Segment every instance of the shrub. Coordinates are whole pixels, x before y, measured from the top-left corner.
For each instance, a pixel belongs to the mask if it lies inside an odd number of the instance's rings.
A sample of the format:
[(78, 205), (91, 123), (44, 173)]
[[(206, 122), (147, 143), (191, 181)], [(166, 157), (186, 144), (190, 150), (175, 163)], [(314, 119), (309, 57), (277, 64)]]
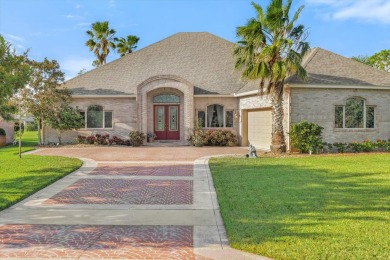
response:
[(321, 134), (322, 134), (323, 127), (320, 126), (314, 123), (309, 122), (305, 121), (302, 121), (291, 125), (291, 130), (289, 134), (291, 138), (291, 142), (292, 146), (298, 149), (303, 153), (307, 153), (311, 150), (316, 151), (321, 148), (323, 143)]
[(84, 136), (78, 135), (76, 140), (77, 142), (77, 143), (81, 144), (85, 144), (86, 142), (86, 137)]
[(4, 129), (2, 128), (0, 128), (0, 136), (6, 136), (6, 133)]
[(349, 146), (352, 150), (353, 152), (357, 153), (362, 152), (363, 148), (361, 143), (353, 142), (349, 144)]
[(91, 144), (95, 144), (96, 140), (96, 137), (92, 135), (87, 137), (86, 138), (86, 143)]
[(109, 142), (109, 134), (95, 134), (96, 142), (95, 140), (96, 144), (104, 145), (107, 145)]
[(366, 140), (361, 143), (361, 147), (363, 152), (371, 152), (373, 151), (375, 147), (374, 143), (369, 140)]
[(204, 135), (205, 139), (205, 144), (211, 146), (233, 146), (237, 144), (237, 137), (229, 130), (207, 130)]
[(349, 144), (343, 143), (334, 143), (333, 146), (337, 148), (337, 152), (342, 153), (346, 152), (346, 151), (350, 146)]
[(194, 132), (188, 139), (188, 140), (191, 144), (195, 146), (200, 147), (208, 143), (207, 142), (205, 135), (205, 131), (202, 128), (202, 121), (200, 120), (199, 119), (195, 127)]
[[(145, 134), (141, 132), (137, 131), (131, 131), (129, 134), (130, 141), (129, 139), (129, 145), (136, 147), (142, 145), (145, 139)], [(126, 141), (125, 142), (126, 144)]]

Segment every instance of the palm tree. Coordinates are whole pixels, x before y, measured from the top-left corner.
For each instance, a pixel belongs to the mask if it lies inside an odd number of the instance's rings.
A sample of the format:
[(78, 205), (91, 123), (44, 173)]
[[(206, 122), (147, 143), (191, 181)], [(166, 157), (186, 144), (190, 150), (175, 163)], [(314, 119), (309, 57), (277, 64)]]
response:
[(309, 45), (306, 41), (307, 35), (303, 25), (293, 26), (305, 6), (300, 6), (291, 20), (289, 16), (292, 0), (288, 0), (284, 6), (282, 0), (271, 0), (265, 13), (260, 5), (253, 2), (251, 3), (257, 13), (256, 17), (249, 20), (245, 26), (237, 27), (236, 34), (240, 38), (234, 51), (236, 58), (235, 69), (241, 69), (243, 78), (249, 80), (259, 80), (259, 93), (268, 95), (271, 101), (272, 111), (272, 138), (271, 151), (277, 153), (286, 152), (286, 145), (283, 127), (283, 106), (284, 84), (286, 77), (296, 74), (301, 78), (306, 78), (306, 71), (301, 65), (302, 59), (309, 49)]
[(134, 35), (128, 35), (126, 39), (122, 37), (118, 39), (118, 42), (116, 46), (117, 48), (117, 50), (121, 57), (128, 53), (132, 53), (133, 51), (133, 50), (137, 48), (137, 44), (140, 38)]
[(88, 50), (93, 51), (97, 59), (94, 63), (94, 65), (98, 66), (106, 64), (106, 59), (111, 49), (116, 49), (115, 42), (118, 40), (115, 37), (116, 30), (109, 28), (109, 24), (108, 20), (103, 22), (97, 22), (93, 23), (90, 30), (86, 31), (87, 35), (91, 38), (84, 44), (90, 49)]

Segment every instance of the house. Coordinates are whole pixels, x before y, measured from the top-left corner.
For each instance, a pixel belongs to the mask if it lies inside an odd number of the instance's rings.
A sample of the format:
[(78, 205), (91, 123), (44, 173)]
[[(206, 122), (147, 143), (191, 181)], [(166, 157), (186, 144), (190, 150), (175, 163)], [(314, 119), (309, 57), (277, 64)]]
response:
[(5, 121), (1, 116), (0, 119), (0, 128), (4, 129), (6, 133), (6, 143), (9, 144), (13, 143), (14, 139), (14, 124), (13, 122), (9, 122)]
[[(159, 140), (186, 140), (193, 130), (195, 123), (200, 119), (205, 129), (228, 129), (238, 135), (240, 144), (246, 146), (250, 143), (261, 149), (269, 149), (271, 142), (272, 119), (269, 97), (258, 95), (259, 82), (246, 82), (241, 79), (240, 72), (234, 69), (235, 58), (232, 53), (235, 44), (208, 33), (178, 33), (169, 37), (70, 80), (65, 84), (73, 93), (73, 105), (78, 107), (85, 118), (85, 128), (78, 131), (67, 132), (63, 139), (69, 142), (74, 141), (77, 135), (89, 135), (93, 133), (109, 133), (110, 135), (127, 136), (129, 131), (155, 132)], [(287, 134), (290, 124), (303, 120), (314, 122), (324, 127), (323, 136), (326, 142), (345, 142), (382, 139), (390, 138), (390, 75), (350, 59), (338, 55), (320, 48), (313, 48), (302, 62), (309, 75), (305, 82), (292, 75), (286, 81), (286, 90), (284, 98), (284, 126)], [(50, 129), (45, 129), (45, 136), (47, 142), (56, 142), (56, 134)]]

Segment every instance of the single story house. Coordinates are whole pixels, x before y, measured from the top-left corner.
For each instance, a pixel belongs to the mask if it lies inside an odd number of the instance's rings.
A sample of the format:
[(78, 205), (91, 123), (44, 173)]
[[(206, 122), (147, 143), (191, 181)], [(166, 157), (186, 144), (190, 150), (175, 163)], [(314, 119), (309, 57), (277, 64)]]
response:
[(5, 121), (1, 116), (0, 119), (0, 128), (4, 129), (6, 133), (6, 143), (9, 144), (13, 143), (14, 139), (14, 124), (13, 122), (9, 122)]
[[(159, 140), (176, 140), (185, 141), (192, 132), (197, 120), (201, 120), (204, 129), (228, 129), (238, 135), (240, 145), (246, 146), (250, 143), (261, 149), (269, 149), (271, 142), (271, 130), (272, 126), (270, 102), (268, 96), (258, 96), (258, 82), (247, 82), (241, 79), (240, 72), (234, 69), (235, 58), (233, 54), (234, 44), (209, 33), (178, 33), (72, 79), (66, 82), (66, 87), (73, 92), (73, 104), (81, 110), (85, 118), (85, 128), (65, 133), (63, 140), (73, 142), (77, 135), (89, 135), (93, 133), (109, 133), (110, 135), (127, 136), (129, 131), (155, 132)], [(305, 120), (317, 123), (324, 127), (323, 136), (325, 142), (347, 142), (390, 138), (390, 74), (365, 65), (320, 48), (313, 48), (302, 62), (309, 75), (304, 82), (293, 75), (286, 80), (284, 102), (284, 125), (288, 142), (289, 126), (293, 123)], [(57, 142), (56, 133), (50, 129), (45, 129), (46, 142)]]

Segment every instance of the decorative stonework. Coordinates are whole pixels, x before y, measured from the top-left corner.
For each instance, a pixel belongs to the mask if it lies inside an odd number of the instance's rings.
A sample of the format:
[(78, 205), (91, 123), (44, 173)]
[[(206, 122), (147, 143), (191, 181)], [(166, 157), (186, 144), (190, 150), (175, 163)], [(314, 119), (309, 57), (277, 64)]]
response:
[(138, 165), (118, 164), (113, 165), (111, 164), (98, 164), (98, 167), (93, 170), (89, 175), (122, 176), (193, 176), (193, 165), (191, 164), (137, 164)]
[(195, 259), (193, 251), (193, 226), (109, 226), (105, 225), (101, 226), (91, 225), (4, 225), (0, 227), (0, 258), (51, 258), (96, 259), (100, 258), (111, 259)]

